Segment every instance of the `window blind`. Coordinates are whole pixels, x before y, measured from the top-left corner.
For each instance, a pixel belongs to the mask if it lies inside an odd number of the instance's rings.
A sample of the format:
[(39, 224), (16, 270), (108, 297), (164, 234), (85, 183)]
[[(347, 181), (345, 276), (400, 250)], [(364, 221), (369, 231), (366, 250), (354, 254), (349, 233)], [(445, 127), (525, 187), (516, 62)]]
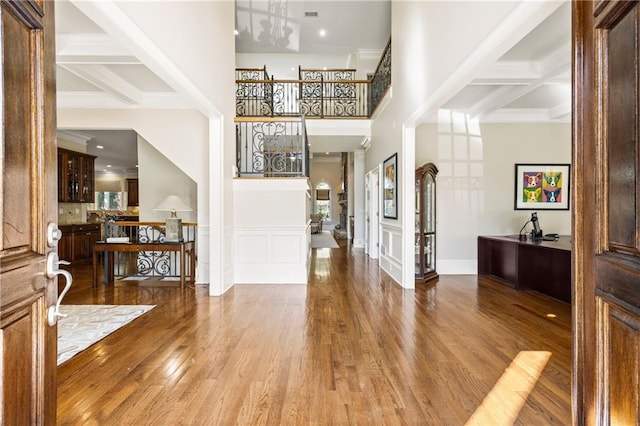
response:
[(316, 200), (330, 200), (330, 190), (328, 189), (317, 189), (316, 192)]

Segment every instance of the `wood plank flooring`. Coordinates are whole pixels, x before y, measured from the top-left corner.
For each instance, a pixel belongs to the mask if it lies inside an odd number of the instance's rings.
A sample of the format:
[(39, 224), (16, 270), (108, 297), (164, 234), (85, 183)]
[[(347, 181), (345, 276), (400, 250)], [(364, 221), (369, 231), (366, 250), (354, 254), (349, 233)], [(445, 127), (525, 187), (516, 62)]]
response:
[(536, 293), (520, 292), (477, 276), (441, 276), (436, 285), (420, 286), (414, 291), (401, 290), (359, 249), (352, 249), (341, 240), (341, 248), (313, 250), (309, 285), (237, 285), (221, 297), (209, 297), (204, 286), (180, 290), (178, 283), (119, 281), (116, 285), (92, 290), (90, 265), (72, 267), (75, 282), (64, 304), (157, 304), (156, 308), (61, 365), (58, 370), (58, 424), (105, 425), (170, 425), (193, 424), (216, 425), (320, 425), (343, 424), (366, 425), (453, 425), (478, 424), (571, 425), (570, 392), (571, 341), (570, 305)]

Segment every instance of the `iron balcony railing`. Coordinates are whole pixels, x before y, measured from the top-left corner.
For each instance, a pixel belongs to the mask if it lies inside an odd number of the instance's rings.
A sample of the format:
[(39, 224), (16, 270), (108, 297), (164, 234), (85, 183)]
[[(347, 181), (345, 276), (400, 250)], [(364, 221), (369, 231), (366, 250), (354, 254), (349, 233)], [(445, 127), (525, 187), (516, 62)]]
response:
[[(114, 252), (113, 265), (114, 276), (119, 278), (132, 277), (139, 279), (149, 278), (178, 279), (181, 274), (181, 268), (185, 268), (186, 276), (192, 276), (189, 263), (182, 265), (180, 261), (180, 254), (174, 251), (142, 250), (138, 252)], [(107, 217), (103, 223), (104, 240), (108, 242), (124, 238), (130, 243), (138, 244), (142, 247), (146, 244), (163, 243), (165, 235), (165, 222), (157, 222), (115, 221)], [(192, 222), (183, 222), (183, 238), (185, 242), (196, 241), (197, 224)], [(112, 266), (105, 265), (105, 275), (107, 269)]]
[(266, 68), (236, 68), (236, 117), (297, 117), (303, 115), (309, 118), (367, 118), (371, 116), (387, 91), (391, 83), (391, 45), (390, 40), (384, 51), (375, 73), (368, 80), (355, 80), (355, 69), (299, 69), (297, 80), (277, 80), (268, 74)]
[(247, 118), (236, 118), (236, 135), (237, 147), (236, 152), (238, 175), (242, 177), (294, 177), (309, 176), (309, 149), (304, 117), (262, 119), (258, 120)]

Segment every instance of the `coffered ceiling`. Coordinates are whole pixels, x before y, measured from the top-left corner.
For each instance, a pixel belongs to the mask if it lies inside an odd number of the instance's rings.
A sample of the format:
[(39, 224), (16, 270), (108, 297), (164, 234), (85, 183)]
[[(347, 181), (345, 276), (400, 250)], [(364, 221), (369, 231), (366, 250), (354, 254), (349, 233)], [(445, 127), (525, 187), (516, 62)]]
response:
[[(183, 108), (192, 106), (164, 80), (150, 69), (124, 45), (118, 42), (118, 37), (100, 27), (94, 20), (90, 2), (79, 0), (56, 0), (57, 83), (59, 108)], [(566, 2), (497, 61), (478, 74), (472, 82), (446, 102), (443, 107), (467, 112), (483, 121), (570, 121), (570, 80), (570, 2)], [(390, 34), (390, 1), (312, 1), (300, 0), (238, 1), (236, 5), (237, 37), (236, 52), (328, 54), (346, 55), (358, 51), (382, 50)]]

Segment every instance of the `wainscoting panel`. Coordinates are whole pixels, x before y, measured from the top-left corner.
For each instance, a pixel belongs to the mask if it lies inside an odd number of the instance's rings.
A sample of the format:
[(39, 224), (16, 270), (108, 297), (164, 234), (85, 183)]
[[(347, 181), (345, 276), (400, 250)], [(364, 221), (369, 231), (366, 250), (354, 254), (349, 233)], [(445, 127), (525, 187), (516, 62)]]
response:
[(381, 268), (395, 280), (398, 284), (402, 285), (402, 227), (383, 223), (381, 225), (381, 249), (379, 263)]
[(269, 251), (269, 236), (265, 234), (259, 235), (246, 235), (238, 235), (236, 241), (236, 264), (261, 264), (268, 263)]
[(306, 284), (308, 275), (307, 267), (308, 263), (306, 254), (308, 253), (307, 228), (272, 228), (268, 229), (252, 228), (236, 229), (236, 240), (235, 284)]
[(301, 243), (301, 235), (271, 235), (271, 249), (270, 253), (272, 254), (271, 263), (300, 263), (306, 251), (300, 251)]

